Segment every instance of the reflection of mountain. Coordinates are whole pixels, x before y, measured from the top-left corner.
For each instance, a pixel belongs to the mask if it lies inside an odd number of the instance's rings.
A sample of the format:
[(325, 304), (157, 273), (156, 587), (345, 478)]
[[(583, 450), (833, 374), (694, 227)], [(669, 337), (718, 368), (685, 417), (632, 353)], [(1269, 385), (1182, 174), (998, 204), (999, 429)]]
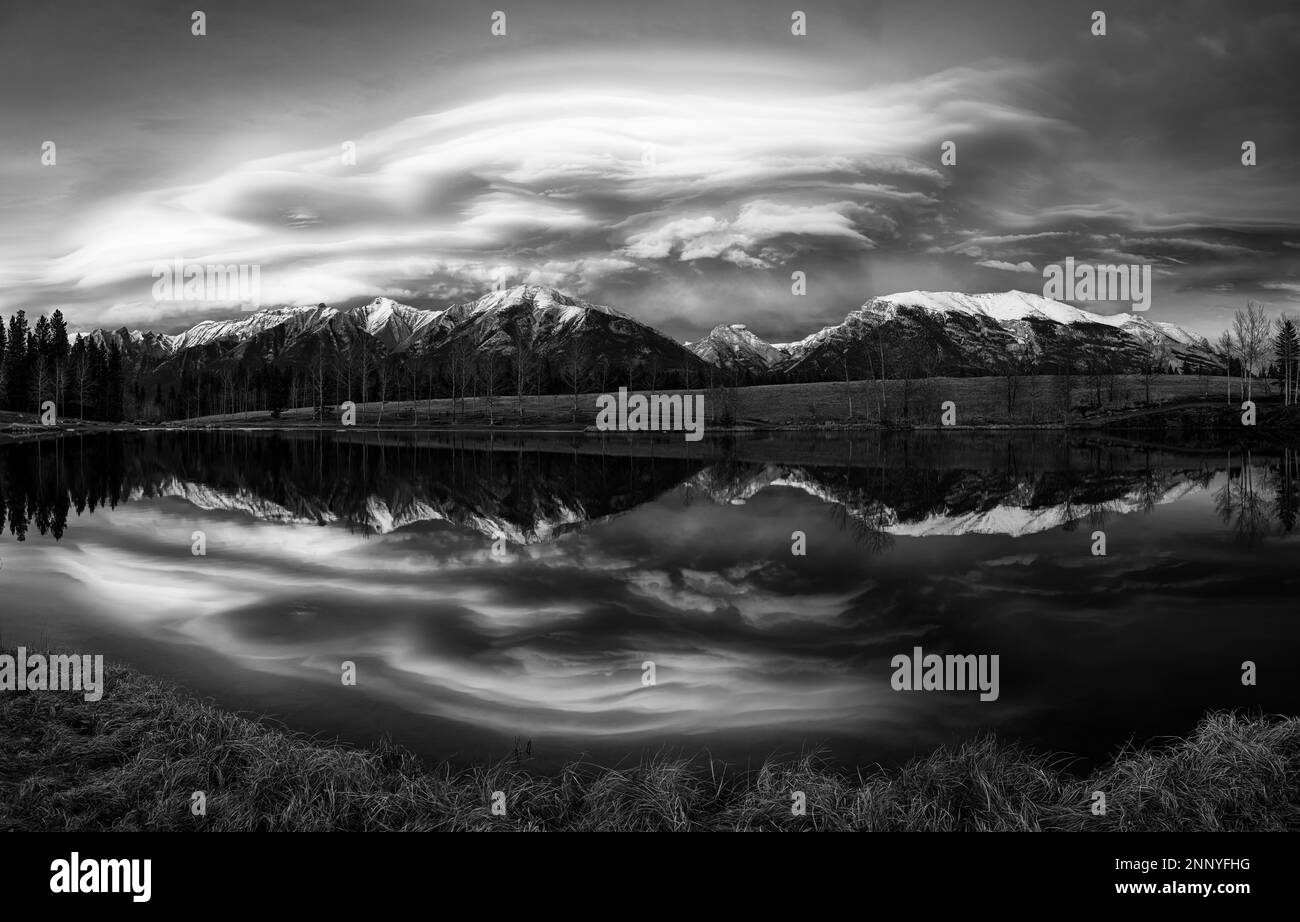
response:
[[(647, 457), (581, 452), (375, 444), (366, 441), (290, 438), (254, 433), (188, 433), (115, 434), (44, 445), (36, 443), (0, 449), (0, 525), (22, 541), (33, 522), (39, 533), (61, 537), (70, 513), (142, 498), (177, 497), (201, 509), (241, 513), (259, 521), (341, 524), (383, 534), (437, 521), (519, 544), (543, 542), (586, 524), (636, 508), (680, 487), (686, 500), (742, 504), (768, 488), (795, 489), (833, 506), (844, 523), (865, 535), (920, 536), (979, 534), (1023, 535), (1152, 508), (1206, 488), (1215, 473), (1207, 467), (1118, 465), (1113, 462), (1032, 470), (983, 463), (978, 467), (868, 463), (827, 465), (735, 460), (735, 456)], [(1288, 449), (1282, 459), (1234, 459), (1232, 475), (1216, 500), (1226, 522), (1253, 540), (1270, 531), (1273, 518), (1288, 532), (1297, 520), (1296, 453)]]
[[(916, 482), (920, 472), (891, 471), (883, 482), (878, 471), (858, 469), (846, 476), (838, 472), (800, 466), (767, 465), (720, 483), (711, 469), (691, 482), (718, 502), (743, 502), (765, 488), (778, 487), (796, 488), (825, 502), (842, 506), (851, 518), (897, 536), (931, 536), (977, 534), (1027, 535), (1098, 515), (1147, 511), (1155, 505), (1173, 502), (1206, 487), (1201, 472), (1160, 472), (1133, 471), (1101, 478), (1077, 479), (1056, 474), (1024, 475), (1014, 478), (984, 471), (956, 470), (928, 480), (925, 491), (917, 493), (901, 480)], [(901, 503), (891, 503), (886, 496), (905, 497)]]

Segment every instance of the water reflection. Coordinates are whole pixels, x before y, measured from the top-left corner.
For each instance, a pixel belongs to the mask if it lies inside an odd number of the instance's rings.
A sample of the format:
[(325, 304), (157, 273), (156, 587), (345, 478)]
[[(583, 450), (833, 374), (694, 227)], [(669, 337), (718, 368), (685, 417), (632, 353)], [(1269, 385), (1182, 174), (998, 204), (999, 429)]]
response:
[(121, 434), (0, 448), (0, 527), (22, 542), (33, 525), (40, 535), (62, 538), (72, 510), (77, 517), (126, 502), (179, 496), (198, 508), (239, 511), (264, 522), (338, 524), (367, 533), (385, 534), (426, 522), (446, 522), (519, 545), (552, 540), (572, 530), (635, 508), (679, 487), (683, 501), (740, 504), (765, 488), (793, 487), (827, 503), (836, 522), (864, 545), (888, 548), (890, 536), (1003, 532), (1019, 536), (1053, 527), (1102, 526), (1112, 515), (1150, 511), (1191, 491), (1206, 489), (1218, 472), (1228, 475), (1214, 495), (1219, 516), (1245, 542), (1294, 531), (1300, 502), (1296, 482), (1296, 449), (1286, 448), (1265, 454), (1229, 451), (1214, 460), (1167, 457), (1152, 467), (1149, 451), (1077, 450), (1057, 465), (1043, 466), (1040, 447), (1028, 439), (1025, 453), (1040, 464), (970, 467), (935, 467), (925, 462), (861, 456), (847, 464), (792, 463), (763, 461), (761, 444), (748, 454), (714, 447), (692, 455), (642, 455), (585, 443), (501, 445), (483, 440), (454, 445), (405, 439), (391, 443), (381, 436), (345, 439), (226, 432)]
[[(148, 670), (169, 673), (222, 702), (292, 717), (296, 725), (367, 738), (384, 731), (431, 753), (474, 752), (519, 736), (547, 741), (553, 751), (694, 742), (732, 753), (830, 740), (877, 759), (992, 727), (1058, 749), (1086, 752), (1144, 732), (1182, 732), (1204, 707), (1246, 705), (1295, 712), (1300, 690), (1285, 663), (1300, 643), (1290, 612), (1294, 595), (1295, 451), (1204, 453), (1101, 445), (1047, 436), (813, 440), (782, 437), (694, 447), (609, 441), (217, 432), (119, 434), (0, 449), (4, 635), (107, 644)], [(996, 704), (954, 694), (898, 694), (889, 689), (889, 657), (918, 643), (933, 652), (1001, 653), (1004, 691)], [(1276, 681), (1254, 696), (1232, 681), (1242, 658), (1276, 666)], [(339, 696), (338, 665), (354, 660), (363, 679), (353, 699)], [(1093, 557), (1087, 531), (1107, 530), (1110, 556)], [(208, 555), (191, 554), (193, 531), (206, 533)], [(642, 663), (656, 662), (657, 685), (642, 686)], [(793, 532), (804, 532), (808, 554), (791, 554)]]

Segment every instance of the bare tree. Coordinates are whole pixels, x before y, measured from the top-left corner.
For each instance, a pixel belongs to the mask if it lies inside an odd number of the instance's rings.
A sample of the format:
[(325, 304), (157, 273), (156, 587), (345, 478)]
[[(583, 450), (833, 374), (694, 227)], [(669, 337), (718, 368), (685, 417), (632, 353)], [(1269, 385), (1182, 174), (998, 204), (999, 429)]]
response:
[(419, 380), (420, 372), (424, 364), (420, 355), (412, 355), (409, 360), (407, 366), (411, 384), (412, 408), (412, 426), (418, 426), (419, 387)]
[(1156, 375), (1165, 373), (1168, 368), (1171, 354), (1168, 345), (1162, 340), (1150, 342), (1143, 358), (1141, 369), (1141, 376), (1145, 386), (1146, 402), (1149, 406), (1151, 402), (1151, 386)]
[(497, 392), (500, 386), (502, 373), (502, 364), (499, 357), (494, 352), (486, 351), (478, 359), (475, 364), (476, 377), (488, 416), (489, 425), (495, 425), (494, 412)]
[(361, 340), (358, 367), (360, 382), (360, 392), (361, 402), (364, 406), (367, 401), (369, 379), (371, 371), (374, 365), (374, 359), (372, 342), (368, 337)]
[(51, 368), (43, 350), (38, 348), (34, 354), (34, 362), (32, 366), (32, 376), (33, 386), (36, 397), (36, 406), (38, 414), (45, 396), (45, 392), (50, 383), (51, 377)]
[(998, 361), (1005, 378), (1006, 388), (1006, 409), (1009, 417), (1014, 413), (1021, 387), (1021, 376), (1027, 370), (1029, 350), (1025, 344), (1018, 341), (1008, 344), (1005, 355)]
[(375, 342), (375, 364), (377, 376), (377, 382), (379, 386), (381, 407), (376, 424), (382, 424), (382, 418), (385, 408), (391, 369), (392, 359), (383, 343)]
[[(343, 349), (334, 349), (332, 362), (334, 374), (334, 402), (337, 406), (341, 402), (341, 395), (346, 394), (350, 387), (350, 352), (345, 353)], [(347, 387), (340, 386), (345, 379), (347, 383)], [(347, 378), (343, 378), (346, 372)]]
[[(475, 375), (475, 349), (472, 342), (462, 337), (453, 343), (449, 354), (452, 398), (452, 411), (453, 419), (465, 416), (465, 399)], [(459, 399), (459, 414), (457, 410), (457, 399)]]
[(315, 416), (321, 412), (320, 408), (324, 405), (323, 393), (325, 382), (325, 352), (323, 343), (319, 340), (314, 340), (311, 347), (311, 354), (308, 372), (308, 380), (314, 392)]
[(508, 334), (512, 346), (515, 376), (518, 417), (521, 421), (524, 417), (523, 397), (525, 389), (534, 365), (532, 324), (521, 315), (511, 327)]
[(1060, 380), (1062, 387), (1061, 407), (1064, 418), (1068, 421), (1072, 407), (1073, 385), (1073, 376), (1079, 363), (1080, 349), (1080, 342), (1073, 330), (1066, 328), (1059, 333), (1059, 347), (1061, 359), (1061, 369)]
[(847, 397), (848, 420), (852, 421), (854, 417), (853, 396), (850, 380), (849, 365), (849, 349), (846, 347), (841, 353), (840, 358), (844, 376), (846, 399)]
[(590, 357), (591, 351), (587, 343), (580, 344), (576, 343), (572, 347), (561, 369), (561, 376), (572, 392), (572, 401), (571, 420), (576, 423), (578, 410), (578, 398), (582, 386), (590, 376)]
[(80, 350), (74, 350), (74, 374), (77, 380), (79, 396), (79, 416), (84, 419), (85, 415), (85, 392), (91, 369), (90, 354), (87, 339)]
[(654, 392), (658, 378), (662, 372), (663, 366), (661, 358), (656, 354), (651, 356), (646, 366), (649, 379), (649, 389)]
[(1270, 324), (1261, 304), (1253, 300), (1248, 302), (1246, 309), (1237, 311), (1233, 320), (1233, 334), (1236, 342), (1242, 369), (1246, 400), (1250, 400), (1253, 392), (1252, 380), (1265, 355)]
[(876, 324), (873, 333), (879, 357), (879, 374), (880, 382), (879, 399), (880, 421), (884, 422), (887, 410), (887, 404), (885, 391), (886, 387), (886, 368), (884, 347), (886, 339), (883, 322)]

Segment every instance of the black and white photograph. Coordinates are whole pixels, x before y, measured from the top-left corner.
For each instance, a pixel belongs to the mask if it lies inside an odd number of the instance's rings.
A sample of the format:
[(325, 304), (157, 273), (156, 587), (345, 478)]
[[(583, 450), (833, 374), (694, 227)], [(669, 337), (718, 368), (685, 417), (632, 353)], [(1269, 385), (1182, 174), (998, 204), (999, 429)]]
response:
[[(50, 851), (20, 888), (69, 905), (139, 905), (184, 882), (159, 862), (180, 860), (213, 832), (869, 832), (854, 853), (888, 853), (893, 833), (1060, 833), (975, 839), (1035, 854), (1106, 832), (1104, 855), (1055, 893), (1067, 905), (1086, 886), (1116, 906), (1208, 904), (1232, 913), (1253, 895), (1250, 835), (1300, 830), (1300, 7), (1289, 0), (799, 0), (529, 1), (0, 0), (0, 825), (6, 848)], [(440, 848), (448, 840), (364, 837), (346, 850)], [(1188, 834), (1175, 848), (1129, 845), (1135, 833)], [(249, 837), (270, 855), (316, 839)]]

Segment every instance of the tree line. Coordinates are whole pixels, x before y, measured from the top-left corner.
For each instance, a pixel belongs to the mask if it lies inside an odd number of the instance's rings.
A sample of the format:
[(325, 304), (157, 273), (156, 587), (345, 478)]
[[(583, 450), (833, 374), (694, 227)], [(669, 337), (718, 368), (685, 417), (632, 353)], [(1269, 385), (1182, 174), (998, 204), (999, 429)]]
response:
[[(123, 349), (114, 336), (78, 334), (71, 342), (61, 310), (39, 316), (33, 324), (21, 309), (0, 325), (0, 409), (37, 413), (50, 400), (61, 416), (108, 421), (136, 420), (155, 421), (299, 407), (378, 402), (382, 407), (388, 402), (451, 398), (453, 419), (463, 410), (467, 397), (482, 398), (490, 416), (500, 401), (514, 397), (512, 410), (522, 419), (527, 395), (569, 394), (576, 416), (579, 393), (612, 391), (622, 386), (641, 390), (707, 388), (725, 404), (726, 389), (774, 381), (771, 377), (734, 368), (722, 369), (684, 359), (678, 368), (656, 354), (616, 363), (587, 341), (575, 341), (561, 357), (541, 357), (528, 324), (517, 323), (503, 332), (508, 342), (486, 350), (462, 337), (440, 349), (391, 352), (378, 340), (363, 336), (346, 348), (332, 347), (318, 336), (290, 355), (283, 326), (231, 356), (228, 342), (187, 349), (161, 372)], [(1243, 399), (1250, 399), (1260, 378), (1275, 380), (1285, 405), (1300, 399), (1300, 333), (1294, 320), (1286, 315), (1270, 320), (1261, 304), (1250, 301), (1214, 345), (1230, 402), (1235, 378)], [(1118, 373), (1107, 357), (1079, 348), (1068, 328), (1059, 332), (1055, 347), (1060, 359), (1050, 368), (1043, 368), (1026, 349), (1014, 348), (992, 359), (993, 374), (1005, 378), (1007, 411), (1015, 409), (1023, 376), (1056, 373), (1070, 394), (1077, 378), (1084, 379), (1099, 405), (1114, 398)], [(943, 357), (923, 342), (887, 343), (885, 330), (880, 329), (842, 356), (834, 373), (848, 384), (865, 370), (869, 380), (902, 379), (904, 409), (911, 402), (912, 382), (936, 375)], [(1170, 370), (1172, 360), (1166, 344), (1154, 342), (1140, 364), (1149, 403), (1153, 378)], [(876, 412), (886, 416), (884, 387), (875, 394)]]

